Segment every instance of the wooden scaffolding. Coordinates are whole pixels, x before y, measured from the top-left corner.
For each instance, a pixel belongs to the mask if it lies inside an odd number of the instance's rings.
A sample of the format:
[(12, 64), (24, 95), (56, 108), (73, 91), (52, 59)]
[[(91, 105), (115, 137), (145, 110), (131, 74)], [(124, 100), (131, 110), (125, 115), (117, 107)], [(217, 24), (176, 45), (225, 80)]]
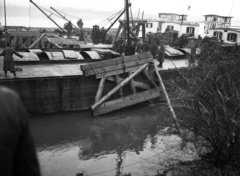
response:
[[(139, 103), (155, 98), (159, 97), (161, 93), (161, 89), (155, 84), (156, 78), (156, 67), (154, 67), (154, 63), (151, 55), (149, 52), (136, 55), (122, 57), (105, 61), (98, 62), (80, 66), (84, 76), (95, 76), (96, 79), (100, 79), (97, 92), (96, 91), (95, 102), (90, 108), (92, 111), (94, 116), (96, 116), (110, 112), (116, 110)], [(112, 89), (107, 89), (107, 81), (115, 84), (110, 88)]]

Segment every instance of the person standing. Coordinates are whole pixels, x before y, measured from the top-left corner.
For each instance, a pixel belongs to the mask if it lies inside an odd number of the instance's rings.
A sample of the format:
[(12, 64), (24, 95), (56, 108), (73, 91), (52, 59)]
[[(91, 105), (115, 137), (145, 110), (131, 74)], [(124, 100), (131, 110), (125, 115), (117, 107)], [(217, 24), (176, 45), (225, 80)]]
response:
[(41, 175), (38, 161), (33, 139), (30, 133), (29, 125), (28, 116), (27, 112), (24, 106), (17, 93), (10, 89), (5, 87), (0, 86), (0, 132), (0, 174), (4, 176), (39, 176)]
[(189, 58), (189, 66), (194, 66), (195, 62), (196, 54), (196, 44), (194, 44), (191, 48), (191, 52)]
[(71, 21), (69, 21), (66, 26), (67, 34), (67, 36), (69, 39), (72, 34), (72, 31), (73, 27)]
[(7, 41), (3, 39), (2, 40), (4, 44), (5, 45), (3, 50), (1, 54), (0, 52), (0, 56), (4, 56), (4, 61), (3, 68), (5, 75), (5, 77), (7, 77), (7, 73), (9, 70), (12, 74), (13, 72), (14, 78), (17, 78), (15, 68), (14, 62), (13, 55), (14, 54), (22, 58), (24, 57), (24, 56), (17, 52), (12, 48), (11, 48), (9, 43), (5, 42)]
[(165, 59), (165, 54), (164, 56), (165, 48), (163, 44), (164, 43), (161, 43), (159, 49), (158, 50), (158, 54), (157, 59), (159, 63), (158, 67), (159, 66), (161, 69), (162, 67), (162, 65)]

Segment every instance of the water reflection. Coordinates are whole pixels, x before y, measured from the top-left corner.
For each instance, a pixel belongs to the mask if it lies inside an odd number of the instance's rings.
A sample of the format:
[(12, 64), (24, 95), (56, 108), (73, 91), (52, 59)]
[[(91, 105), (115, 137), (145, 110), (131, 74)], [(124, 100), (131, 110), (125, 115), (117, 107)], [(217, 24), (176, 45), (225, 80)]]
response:
[[(57, 175), (60, 176), (75, 176), (77, 173), (84, 172), (84, 175), (98, 175), (111, 176), (129, 172), (133, 175), (156, 175), (157, 171), (165, 168), (166, 160), (171, 158), (178, 159), (183, 157), (181, 153), (186, 151), (180, 151), (177, 144), (181, 140), (176, 136), (172, 135), (170, 136), (162, 135), (164, 129), (172, 124), (168, 112), (158, 104), (145, 104), (136, 106), (112, 113), (101, 117), (93, 119), (90, 112), (86, 112), (59, 114), (31, 119), (31, 129), (35, 139), (43, 176)], [(187, 156), (184, 155), (184, 159), (188, 159)]]

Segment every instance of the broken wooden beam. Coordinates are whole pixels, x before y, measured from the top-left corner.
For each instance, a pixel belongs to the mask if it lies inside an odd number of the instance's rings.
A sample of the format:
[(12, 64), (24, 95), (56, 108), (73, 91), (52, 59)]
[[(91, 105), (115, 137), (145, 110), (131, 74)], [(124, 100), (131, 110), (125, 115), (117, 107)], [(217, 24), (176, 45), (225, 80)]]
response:
[(37, 40), (28, 47), (30, 49), (34, 48), (38, 42), (40, 42), (46, 35), (46, 33), (43, 33)]
[(110, 91), (96, 103), (92, 106), (91, 105), (91, 110), (95, 110), (96, 108), (102, 104), (108, 99), (117, 91), (125, 85), (129, 83), (130, 79), (131, 80), (142, 71), (149, 65), (149, 63), (145, 63), (147, 64), (142, 65), (139, 69), (124, 80)]

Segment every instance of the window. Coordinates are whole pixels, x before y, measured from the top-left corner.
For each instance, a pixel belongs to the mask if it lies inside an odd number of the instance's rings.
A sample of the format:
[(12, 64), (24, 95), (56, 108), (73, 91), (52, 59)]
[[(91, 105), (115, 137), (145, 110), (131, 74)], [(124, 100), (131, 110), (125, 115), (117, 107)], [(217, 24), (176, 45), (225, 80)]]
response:
[(232, 42), (236, 42), (237, 40), (237, 34), (235, 33), (228, 33), (227, 40)]
[(213, 36), (218, 38), (218, 39), (222, 40), (222, 37), (223, 33), (218, 31), (214, 31), (214, 32)]
[(153, 23), (146, 23), (146, 28), (152, 28), (153, 27)]
[(175, 29), (174, 28), (174, 26), (170, 25), (168, 25), (167, 28), (171, 30)]
[(190, 34), (194, 34), (195, 30), (195, 28), (193, 27), (188, 27), (187, 26), (186, 33)]

